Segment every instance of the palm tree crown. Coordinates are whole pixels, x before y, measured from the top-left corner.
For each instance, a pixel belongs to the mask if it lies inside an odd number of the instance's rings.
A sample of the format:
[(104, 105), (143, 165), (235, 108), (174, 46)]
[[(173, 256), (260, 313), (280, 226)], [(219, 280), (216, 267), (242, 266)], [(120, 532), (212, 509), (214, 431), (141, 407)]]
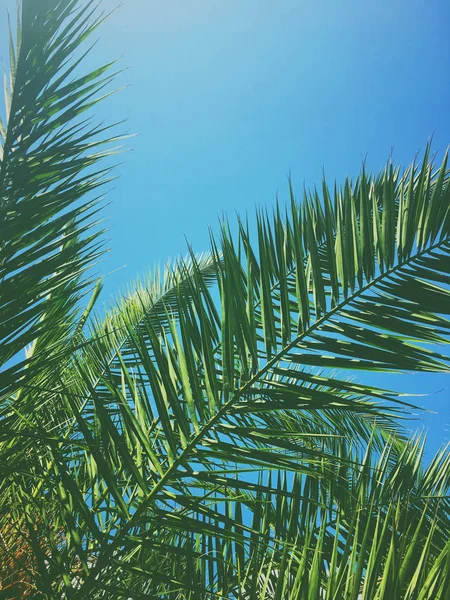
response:
[(363, 168), (358, 178), (330, 188), (326, 181), (298, 200), (289, 182), (289, 205), (257, 213), (255, 222), (224, 223), (204, 256), (188, 255), (138, 283), (101, 318), (93, 312), (102, 286), (88, 270), (103, 252), (98, 216), (102, 200), (100, 189), (110, 177), (110, 157), (120, 139), (110, 127), (96, 126), (87, 116), (113, 78), (113, 62), (81, 76), (82, 46), (102, 21), (91, 0), (23, 0), (17, 19), (17, 34), (10, 33), (10, 76), (6, 85), (6, 119), (0, 123), (0, 203), (2, 234), (0, 238), (1, 375), (0, 388), (0, 587), (9, 597), (90, 598), (369, 600), (448, 600), (450, 596), (450, 453), (444, 447), (426, 467), (422, 465), (423, 437), (408, 438), (397, 419), (411, 407), (399, 393), (364, 384), (364, 372), (444, 371), (450, 366), (444, 350), (450, 332), (450, 188), (447, 156), (435, 167), (428, 146), (422, 161), (402, 171), (390, 162), (375, 176)]

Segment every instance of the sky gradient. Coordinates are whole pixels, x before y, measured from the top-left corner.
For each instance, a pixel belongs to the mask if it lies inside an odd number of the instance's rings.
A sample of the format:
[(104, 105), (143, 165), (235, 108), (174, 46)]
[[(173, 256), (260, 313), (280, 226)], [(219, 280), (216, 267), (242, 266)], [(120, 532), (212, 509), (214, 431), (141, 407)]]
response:
[[(433, 134), (433, 148), (440, 159), (450, 140), (450, 35), (450, 2), (443, 0), (417, 1), (381, 0), (374, 2), (319, 0), (164, 0), (126, 0), (101, 28), (100, 39), (87, 62), (91, 66), (120, 57), (119, 68), (131, 67), (118, 76), (118, 84), (128, 87), (99, 106), (99, 115), (107, 122), (128, 119), (122, 129), (138, 135), (127, 142), (132, 152), (121, 156), (120, 177), (108, 195), (109, 238), (112, 249), (101, 269), (113, 273), (106, 279), (105, 301), (148, 267), (186, 252), (186, 238), (199, 253), (208, 247), (208, 225), (217, 230), (218, 219), (223, 212), (233, 218), (236, 213), (254, 215), (255, 206), (273, 206), (277, 192), (281, 201), (288, 200), (287, 175), (290, 170), (296, 192), (320, 182), (323, 168), (330, 181), (356, 175), (365, 156), (369, 170), (381, 169), (392, 148), (395, 162), (406, 167)], [(449, 375), (406, 375), (400, 387), (432, 395), (421, 402), (439, 413), (416, 423), (430, 428), (430, 451), (449, 438), (450, 408)], [(379, 375), (370, 379), (380, 385), (389, 385), (390, 380)], [(0, 37), (0, 56), (7, 57), (5, 36)], [(105, 9), (116, 7), (118, 0), (103, 0)], [(6, 20), (2, 16), (2, 31), (6, 33)]]

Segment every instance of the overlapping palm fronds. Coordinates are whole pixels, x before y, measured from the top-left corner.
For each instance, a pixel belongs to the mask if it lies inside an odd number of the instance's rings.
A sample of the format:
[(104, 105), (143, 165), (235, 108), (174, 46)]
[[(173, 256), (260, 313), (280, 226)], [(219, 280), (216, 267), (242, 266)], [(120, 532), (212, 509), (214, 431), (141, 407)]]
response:
[(398, 393), (357, 382), (367, 372), (443, 371), (449, 369), (450, 255), (450, 187), (446, 156), (440, 167), (433, 166), (428, 148), (422, 161), (402, 173), (389, 162), (379, 176), (366, 173), (331, 190), (326, 183), (297, 202), (291, 185), (289, 207), (258, 213), (254, 229), (239, 221), (236, 234), (225, 221), (206, 258), (191, 257), (167, 269), (164, 284), (157, 275), (128, 295), (102, 320), (94, 320), (91, 310), (100, 288), (82, 315), (75, 316), (75, 306), (88, 279), (82, 274), (96, 255), (98, 238), (92, 229), (96, 205), (86, 198), (99, 185), (104, 173), (95, 165), (102, 154), (87, 155), (95, 130), (82, 133), (72, 121), (94, 102), (91, 95), (110, 80), (103, 69), (63, 86), (64, 64), (90, 31), (90, 3), (50, 0), (38, 4), (24, 0), (20, 50), (12, 62), (15, 79), (4, 145), (2, 203), (9, 220), (3, 247), (4, 362), (33, 340), (39, 345), (28, 361), (4, 370), (0, 464), (2, 474), (0, 532), (21, 531), (33, 557), (30, 564), (35, 592), (47, 598), (288, 599), (449, 599), (449, 454), (444, 449), (425, 471), (421, 465), (421, 442), (407, 440), (397, 420), (410, 408)]
[[(448, 448), (438, 453), (428, 468), (422, 472), (419, 467), (424, 440), (417, 438), (407, 443), (400, 457), (387, 445), (382, 455), (375, 459), (370, 446), (359, 467), (342, 470), (339, 475), (348, 481), (347, 493), (330, 502), (319, 486), (305, 480), (296, 481), (288, 488), (285, 477), (279, 487), (284, 493), (264, 505), (253, 528), (265, 530), (266, 538), (255, 545), (241, 584), (237, 588), (235, 598), (319, 600), (325, 599), (367, 600), (399, 598), (416, 599), (447, 598), (450, 581), (448, 532), (449, 524), (449, 459)], [(389, 468), (390, 458), (396, 464)]]
[[(0, 119), (0, 418), (2, 452), (0, 458), (2, 497), (2, 565), (10, 564), (15, 555), (6, 558), (3, 552), (19, 546), (29, 560), (27, 540), (20, 540), (18, 532), (35, 531), (36, 523), (24, 518), (26, 507), (20, 507), (21, 492), (27, 497), (29, 485), (24, 485), (21, 475), (26, 472), (30, 481), (42, 467), (40, 457), (46, 444), (37, 438), (40, 432), (45, 439), (45, 427), (54, 408), (42, 392), (42, 387), (52, 388), (72, 347), (71, 339), (78, 322), (78, 303), (93, 280), (85, 273), (101, 255), (103, 243), (97, 221), (102, 198), (98, 196), (101, 185), (110, 179), (111, 164), (105, 160), (116, 151), (111, 146), (117, 141), (109, 127), (93, 124), (88, 112), (105, 93), (103, 90), (112, 81), (111, 64), (80, 75), (79, 69), (87, 49), (82, 44), (97, 28), (103, 17), (97, 16), (94, 2), (43, 0), (18, 3), (16, 35), (9, 31), (10, 72), (5, 74), (5, 115)], [(11, 496), (18, 511), (24, 508), (20, 524), (14, 523), (7, 498)], [(15, 474), (19, 495), (9, 488), (11, 473)], [(18, 564), (19, 572), (28, 582), (32, 581)]]
[[(185, 587), (185, 597), (190, 597), (192, 569), (180, 559), (180, 545), (195, 549), (204, 575), (199, 591), (205, 584), (211, 596), (228, 597), (239, 573), (238, 552), (231, 552), (232, 540), (244, 534), (236, 524), (235, 508), (264, 470), (287, 470), (320, 481), (328, 509), (353, 492), (336, 474), (337, 464), (354, 461), (339, 450), (354, 441), (355, 422), (363, 439), (370, 439), (375, 422), (375, 439), (388, 440), (401, 399), (390, 393), (350, 381), (345, 375), (330, 374), (329, 368), (387, 371), (439, 371), (448, 368), (448, 357), (435, 351), (436, 344), (448, 342), (449, 249), (448, 224), (449, 187), (446, 162), (436, 170), (428, 162), (428, 154), (420, 167), (412, 167), (402, 175), (390, 165), (376, 179), (363, 173), (353, 185), (349, 182), (331, 198), (325, 185), (322, 199), (315, 193), (299, 205), (293, 200), (289, 214), (282, 218), (278, 208), (272, 219), (259, 215), (255, 245), (242, 224), (236, 240), (225, 226), (220, 240), (212, 240), (212, 252), (222, 259), (216, 263), (220, 301), (198, 279), (189, 280), (190, 295), (180, 288), (178, 296), (178, 320), (169, 321), (170, 331), (156, 331), (152, 323), (145, 321), (145, 333), (131, 330), (127, 351), (102, 370), (99, 385), (92, 387), (84, 413), (77, 413), (78, 430), (92, 449), (90, 472), (85, 459), (79, 458), (77, 474), (84, 471), (85, 495), (94, 495), (93, 485), (101, 485), (102, 510), (111, 538), (75, 598), (96, 590), (121, 589), (112, 583), (122, 574), (138, 570), (142, 577), (153, 581), (154, 561), (163, 547), (170, 569), (159, 589)], [(226, 554), (212, 560), (207, 539), (213, 537)], [(87, 386), (94, 379), (86, 363), (81, 369)], [(276, 494), (267, 484), (258, 483), (261, 494)], [(405, 214), (415, 214), (417, 222), (405, 226)], [(119, 467), (123, 486), (116, 485)], [(445, 540), (442, 522), (438, 539)], [(312, 549), (319, 543), (319, 536), (311, 541)], [(68, 392), (65, 399), (76, 410)], [(153, 556), (148, 566), (144, 556)]]

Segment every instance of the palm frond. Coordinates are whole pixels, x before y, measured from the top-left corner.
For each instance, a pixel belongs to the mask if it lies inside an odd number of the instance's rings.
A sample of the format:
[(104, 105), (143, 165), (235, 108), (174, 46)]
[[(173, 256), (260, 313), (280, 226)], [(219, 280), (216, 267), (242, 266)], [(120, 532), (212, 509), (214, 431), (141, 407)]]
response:
[(110, 178), (111, 164), (104, 160), (115, 153), (110, 144), (115, 141), (108, 126), (94, 125), (86, 114), (98, 102), (113, 78), (111, 63), (86, 74), (79, 73), (86, 52), (81, 53), (83, 43), (96, 29), (103, 18), (96, 15), (94, 2), (47, 0), (38, 3), (23, 0), (18, 17), (18, 31), (15, 41), (10, 31), (10, 75), (5, 84), (6, 119), (1, 126), (0, 195), (0, 312), (0, 364), (2, 368), (0, 394), (11, 393), (27, 368), (38, 362), (36, 352), (24, 358), (19, 354), (39, 337), (48, 362), (55, 345), (66, 336), (74, 319), (78, 301), (92, 281), (84, 274), (103, 252), (98, 221), (101, 198), (98, 191)]
[[(353, 443), (356, 429), (366, 441), (381, 434), (378, 450), (395, 429), (396, 411), (401, 411), (403, 399), (396, 394), (357, 383), (328, 370), (330, 366), (346, 370), (423, 371), (447, 369), (448, 357), (426, 346), (448, 342), (448, 325), (444, 300), (448, 295), (448, 224), (428, 219), (435, 229), (418, 229), (409, 251), (396, 241), (404, 225), (399, 216), (405, 197), (416, 206), (433, 203), (449, 206), (448, 175), (445, 164), (435, 172), (427, 162), (417, 171), (414, 166), (402, 176), (390, 165), (375, 179), (363, 173), (353, 186), (348, 181), (326, 210), (327, 186), (322, 200), (314, 193), (300, 207), (293, 201), (289, 216), (282, 219), (278, 208), (272, 220), (259, 216), (256, 248), (242, 224), (236, 241), (225, 225), (220, 240), (212, 240), (220, 298), (203, 284), (198, 267), (176, 291), (177, 319), (172, 318), (168, 307), (162, 328), (144, 317), (139, 329), (130, 328), (126, 351), (117, 353), (116, 361), (78, 365), (88, 393), (81, 409), (66, 389), (60, 393), (78, 421), (75, 430), (89, 449), (85, 457), (77, 454), (73, 486), (79, 487), (80, 476), (86, 486), (79, 510), (86, 511), (87, 498), (98, 496), (93, 487), (100, 485), (101, 509), (110, 541), (102, 551), (95, 530), (89, 531), (98, 549), (97, 563), (75, 597), (92, 592), (111, 561), (124, 567), (130, 536), (150, 547), (158, 543), (159, 524), (177, 533), (182, 528), (202, 537), (205, 523), (225, 545), (233, 526), (221, 499), (214, 508), (205, 505), (207, 496), (232, 478), (240, 491), (247, 489), (261, 470), (287, 470), (312, 478), (334, 480), (336, 465), (345, 462), (338, 445)], [(361, 242), (361, 231), (376, 231), (377, 223), (393, 237), (379, 242)], [(338, 247), (344, 243), (353, 244), (353, 261), (341, 261)], [(100, 385), (91, 386), (97, 372)], [(404, 446), (395, 446), (400, 456)]]
[[(445, 599), (449, 581), (449, 450), (439, 452), (427, 471), (420, 468), (424, 443), (399, 436), (398, 416), (407, 416), (410, 406), (400, 394), (355, 381), (353, 372), (448, 371), (450, 252), (450, 186), (447, 158), (435, 169), (427, 147), (423, 162), (402, 173), (390, 163), (376, 177), (365, 173), (331, 192), (326, 182), (297, 203), (290, 184), (290, 208), (257, 213), (255, 234), (241, 221), (236, 236), (226, 221), (206, 257), (177, 262), (162, 285), (157, 278), (133, 291), (101, 321), (91, 317), (98, 286), (85, 312), (75, 319), (76, 304), (88, 281), (84, 273), (100, 251), (93, 221), (97, 200), (86, 200), (109, 175), (96, 164), (103, 156), (104, 131), (77, 121), (110, 79), (108, 66), (69, 82), (79, 64), (71, 55), (100, 22), (92, 19), (90, 2), (47, 0), (38, 4), (24, 0), (20, 38), (12, 55), (0, 177), (1, 209), (8, 227), (1, 246), (2, 374), (1, 488), (0, 532), (8, 534), (7, 549), (13, 546), (13, 531), (29, 546), (33, 559), (26, 567), (37, 592), (55, 598), (305, 598)], [(9, 362), (31, 341), (34, 345), (26, 360), (11, 366)]]

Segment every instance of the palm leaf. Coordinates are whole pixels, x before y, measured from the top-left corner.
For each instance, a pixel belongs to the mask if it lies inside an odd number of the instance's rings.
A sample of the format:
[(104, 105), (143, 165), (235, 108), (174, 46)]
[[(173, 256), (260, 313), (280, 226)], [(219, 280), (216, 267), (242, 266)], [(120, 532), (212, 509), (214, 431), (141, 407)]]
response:
[(77, 72), (84, 56), (74, 57), (74, 53), (96, 29), (103, 18), (94, 16), (95, 4), (90, 1), (80, 5), (75, 1), (44, 0), (38, 4), (27, 0), (21, 3), (16, 40), (10, 35), (10, 76), (5, 82), (6, 120), (1, 126), (0, 199), (1, 229), (0, 238), (0, 307), (2, 316), (0, 326), (0, 363), (2, 370), (0, 392), (10, 394), (27, 367), (29, 376), (31, 366), (40, 362), (36, 353), (29, 354), (27, 360), (18, 354), (40, 337), (48, 362), (55, 345), (68, 334), (79, 300), (91, 283), (84, 273), (103, 252), (97, 222), (101, 200), (99, 189), (110, 177), (111, 164), (103, 159), (115, 153), (102, 147), (118, 138), (111, 137), (109, 127), (94, 125), (86, 114), (100, 99), (102, 91), (112, 80), (111, 65), (106, 65), (84, 75)]
[[(130, 560), (125, 550), (132, 531), (134, 540), (159, 540), (160, 524), (177, 533), (182, 528), (201, 538), (206, 525), (227, 544), (232, 531), (221, 499), (212, 511), (200, 499), (219, 489), (223, 478), (237, 480), (238, 491), (252, 484), (255, 474), (265, 469), (289, 470), (315, 478), (333, 479), (339, 455), (337, 437), (344, 445), (354, 438), (354, 423), (358, 422), (364, 439), (371, 437), (376, 422), (385, 427), (380, 446), (395, 427), (395, 411), (401, 409), (401, 397), (330, 374), (328, 367), (391, 371), (447, 369), (447, 357), (434, 350), (435, 344), (448, 341), (448, 326), (443, 299), (447, 297), (449, 240), (446, 223), (435, 223), (435, 230), (420, 234), (428, 243), (418, 242), (418, 232), (409, 251), (400, 258), (397, 238), (401, 199), (410, 196), (421, 206), (420, 194), (448, 204), (448, 176), (445, 163), (434, 173), (426, 162), (417, 173), (414, 166), (402, 176), (390, 165), (375, 179), (364, 174), (352, 185), (347, 181), (342, 192), (337, 191), (332, 208), (325, 213), (317, 194), (307, 198), (302, 208), (293, 203), (290, 216), (283, 220), (277, 210), (272, 220), (260, 215), (256, 247), (252, 247), (246, 228), (242, 227), (236, 242), (224, 226), (221, 239), (212, 243), (212, 253), (221, 258), (216, 267), (220, 298), (216, 299), (198, 277), (187, 279), (187, 287), (178, 290), (177, 320), (166, 330), (145, 319), (141, 331), (131, 330), (127, 351), (116, 364), (102, 367), (102, 386), (90, 390), (90, 398), (77, 418), (80, 433), (89, 425), (88, 447), (98, 446), (106, 461), (96, 456), (96, 480), (103, 481), (102, 510), (108, 514), (107, 531), (115, 531), (107, 548), (99, 553), (95, 567), (77, 594), (91, 593), (112, 559), (121, 566)], [(362, 202), (369, 204), (364, 217), (367, 227), (388, 231), (380, 241), (358, 253)], [(353, 260), (340, 262), (337, 245), (341, 243), (352, 249)], [(124, 483), (121, 491), (107, 483), (118, 470)], [(131, 500), (132, 511), (118, 508), (118, 494)], [(82, 375), (87, 383), (93, 376), (85, 364)], [(140, 441), (150, 434), (151, 451)], [(138, 457), (141, 472), (137, 475), (134, 465)], [(84, 494), (91, 496), (92, 481)], [(308, 304), (303, 303), (305, 284)], [(375, 437), (383, 430), (375, 426)], [(333, 271), (339, 280), (333, 284)], [(253, 310), (247, 303), (253, 297)]]
[[(397, 416), (410, 407), (399, 394), (355, 382), (349, 371), (448, 371), (448, 356), (442, 352), (449, 334), (450, 198), (447, 158), (437, 170), (429, 161), (429, 148), (420, 167), (414, 164), (403, 174), (389, 162), (377, 177), (364, 172), (331, 193), (326, 183), (297, 203), (290, 185), (290, 210), (258, 213), (255, 235), (241, 222), (236, 236), (224, 222), (220, 236), (211, 239), (211, 258), (178, 262), (166, 286), (155, 282), (133, 292), (100, 323), (89, 316), (92, 305), (77, 320), (72, 316), (87, 279), (82, 275), (97, 253), (97, 238), (91, 227), (95, 201), (81, 201), (99, 185), (104, 173), (94, 165), (103, 154), (86, 155), (100, 130), (80, 130), (74, 122), (108, 78), (103, 70), (68, 85), (70, 55), (99, 22), (90, 23), (91, 3), (45, 1), (41, 7), (24, 1), (21, 44), (14, 56), (1, 170), (2, 209), (12, 223), (1, 253), (6, 270), (2, 280), (4, 360), (3, 386), (6, 393), (1, 459), (7, 477), (0, 493), (3, 502), (2, 529), (7, 517), (31, 548), (36, 589), (50, 597), (92, 598), (284, 598), (295, 592), (297, 598), (384, 598), (443, 597), (448, 584), (448, 452), (440, 453), (425, 473), (420, 468), (422, 444), (397, 437)], [(25, 344), (38, 339), (25, 364), (7, 364)], [(43, 70), (30, 77), (33, 62)]]

